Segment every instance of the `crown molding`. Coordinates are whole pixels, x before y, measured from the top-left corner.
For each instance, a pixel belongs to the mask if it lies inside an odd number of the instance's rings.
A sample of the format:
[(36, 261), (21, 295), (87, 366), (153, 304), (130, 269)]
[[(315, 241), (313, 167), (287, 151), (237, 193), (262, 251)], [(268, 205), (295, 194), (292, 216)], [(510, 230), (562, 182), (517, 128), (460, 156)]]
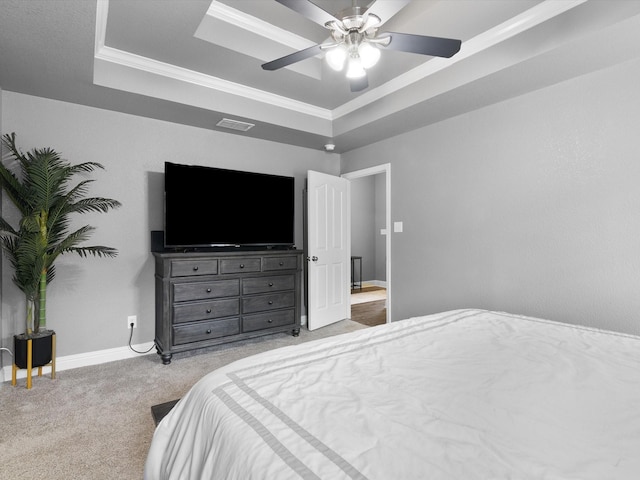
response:
[(589, 0), (545, 0), (545, 1), (491, 29), (486, 31), (463, 43), (459, 52), (449, 59), (441, 58), (433, 58), (378, 87), (369, 90), (358, 97), (332, 110), (334, 120), (354, 112), (389, 95), (423, 79), (519, 34), (548, 20), (588, 1)]
[(96, 21), (94, 55), (97, 55), (100, 50), (105, 46), (106, 32), (109, 4), (109, 0), (97, 0), (96, 11)]
[[(214, 0), (207, 11), (194, 33), (194, 37), (218, 47), (222, 47), (265, 62), (314, 46), (315, 42), (287, 31), (272, 24)], [(322, 77), (322, 55), (318, 54), (304, 62), (297, 62), (286, 67), (287, 69), (320, 81)]]
[[(376, 88), (372, 88), (350, 101), (331, 110), (319, 107), (283, 96), (172, 65), (106, 46), (105, 40), (109, 0), (97, 0), (95, 58), (124, 66), (207, 88), (324, 120), (332, 121), (346, 116), (371, 105), (388, 96), (511, 38), (584, 3), (589, 0), (546, 0), (528, 10), (473, 38), (463, 42), (460, 52), (450, 59), (438, 58), (431, 58), (422, 64)], [(295, 43), (309, 41), (271, 25), (263, 21), (213, 0), (207, 14), (244, 29), (290, 46), (294, 44), (296, 48), (306, 48), (310, 43)], [(438, 93), (432, 91), (431, 96)]]
[(204, 87), (221, 92), (241, 97), (262, 103), (326, 120), (332, 120), (331, 110), (326, 109), (279, 95), (198, 72), (162, 62), (113, 48), (104, 46), (95, 54), (95, 59), (123, 66), (172, 79)]
[(217, 0), (213, 0), (207, 12), (207, 15), (235, 26), (239, 28), (261, 36), (268, 40), (276, 42), (291, 48), (292, 51), (305, 49), (314, 46), (315, 42), (288, 31), (229, 6), (221, 3)]
[(113, 48), (105, 45), (106, 29), (108, 17), (109, 0), (98, 0), (96, 15), (96, 31), (94, 59), (116, 64), (157, 75), (192, 84), (266, 104), (324, 120), (332, 120), (332, 114), (330, 110), (258, 89), (159, 61)]

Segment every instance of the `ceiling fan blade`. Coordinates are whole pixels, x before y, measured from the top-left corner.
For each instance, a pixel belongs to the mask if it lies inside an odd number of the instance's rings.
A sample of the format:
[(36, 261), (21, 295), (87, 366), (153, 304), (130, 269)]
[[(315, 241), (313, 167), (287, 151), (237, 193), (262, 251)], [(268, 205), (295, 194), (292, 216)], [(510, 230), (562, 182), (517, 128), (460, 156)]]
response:
[(456, 54), (460, 49), (461, 45), (461, 40), (401, 33), (390, 32), (386, 32), (379, 36), (380, 39), (387, 37), (391, 38), (390, 42), (385, 48), (393, 50), (408, 52), (432, 56), (436, 56), (449, 58)]
[(367, 88), (368, 86), (368, 80), (366, 75), (363, 76), (359, 78), (350, 79), (350, 86), (351, 92), (358, 92), (363, 90)]
[(276, 70), (306, 59), (321, 53), (322, 49), (320, 44), (313, 46), (293, 53), (261, 65), (264, 70)]
[(279, 3), (293, 10), (314, 22), (324, 27), (328, 22), (339, 22), (336, 18), (310, 1), (306, 0), (275, 0)]
[(408, 4), (412, 0), (376, 0), (366, 11), (366, 13), (370, 13), (375, 15), (381, 19), (380, 25), (384, 24), (385, 22), (389, 20), (397, 13)]

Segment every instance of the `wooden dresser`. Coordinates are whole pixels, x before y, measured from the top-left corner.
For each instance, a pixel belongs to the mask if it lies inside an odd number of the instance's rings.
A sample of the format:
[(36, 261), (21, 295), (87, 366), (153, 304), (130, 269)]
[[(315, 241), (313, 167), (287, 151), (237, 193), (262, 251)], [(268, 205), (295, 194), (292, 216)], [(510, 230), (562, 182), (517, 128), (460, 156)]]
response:
[(262, 251), (234, 251), (183, 253), (155, 253), (155, 286), (156, 308), (155, 339), (156, 348), (164, 364), (170, 364), (173, 353), (202, 348), (257, 336), (290, 330), (295, 337), (299, 334), (301, 317), (301, 288), (302, 250), (266, 250)]

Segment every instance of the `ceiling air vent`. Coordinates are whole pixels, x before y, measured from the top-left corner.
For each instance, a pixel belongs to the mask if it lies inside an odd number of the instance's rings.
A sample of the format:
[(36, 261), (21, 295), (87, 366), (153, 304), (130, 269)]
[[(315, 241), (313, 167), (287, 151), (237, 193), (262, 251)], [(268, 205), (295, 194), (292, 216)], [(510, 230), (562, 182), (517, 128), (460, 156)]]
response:
[(245, 132), (249, 130), (255, 126), (255, 124), (224, 118), (216, 124), (219, 127), (231, 129)]

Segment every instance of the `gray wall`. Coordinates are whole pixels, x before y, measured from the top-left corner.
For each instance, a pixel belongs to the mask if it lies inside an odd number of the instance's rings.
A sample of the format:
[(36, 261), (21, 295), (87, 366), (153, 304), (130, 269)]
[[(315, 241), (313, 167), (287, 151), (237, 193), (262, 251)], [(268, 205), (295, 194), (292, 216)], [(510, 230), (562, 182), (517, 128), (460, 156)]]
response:
[[(351, 255), (362, 257), (362, 280), (365, 281), (375, 280), (375, 185), (373, 176), (357, 178), (351, 181)], [(359, 274), (360, 273), (356, 273), (356, 280)], [(357, 264), (355, 269), (358, 270)]]
[(374, 279), (379, 282), (386, 282), (386, 236), (381, 234), (381, 230), (388, 230), (386, 223), (386, 174), (377, 174), (374, 176), (375, 188), (375, 197), (374, 201), (375, 207), (375, 226), (374, 230), (375, 242), (375, 272)]
[[(392, 233), (392, 320), (454, 308), (473, 307), (497, 309), (639, 334), (640, 288), (640, 188), (640, 166), (637, 133), (640, 120), (640, 60), (597, 72), (342, 155), (342, 173), (391, 162), (392, 221), (404, 221), (404, 233)], [(49, 326), (57, 331), (59, 356), (127, 345), (126, 316), (136, 314), (140, 318), (134, 344), (153, 340), (153, 267), (149, 247), (149, 231), (162, 227), (162, 167), (164, 160), (293, 175), (300, 193), (308, 169), (339, 175), (338, 155), (179, 125), (2, 91), (0, 123), (3, 132), (16, 131), (22, 148), (52, 146), (72, 162), (91, 160), (102, 162), (107, 169), (96, 173), (92, 193), (120, 199), (124, 207), (104, 215), (85, 215), (82, 221), (98, 227), (91, 241), (120, 249), (117, 259), (82, 259), (67, 254), (59, 261), (57, 278), (50, 287), (48, 302)], [(2, 346), (9, 346), (11, 335), (23, 329), (23, 298), (12, 284), (10, 270), (2, 269)], [(297, 206), (297, 242), (302, 245), (301, 201)]]
[(364, 282), (373, 282), (381, 286), (386, 280), (386, 241), (385, 236), (381, 235), (380, 231), (385, 228), (386, 217), (385, 174), (380, 174), (351, 179), (351, 251), (352, 255), (362, 256), (362, 277)]
[(640, 121), (640, 60), (602, 70), (341, 155), (343, 173), (391, 162), (392, 221), (404, 221), (404, 233), (392, 233), (392, 320), (457, 308), (474, 307), (501, 310), (621, 331), (640, 335), (640, 153), (638, 132)]
[[(307, 169), (339, 175), (339, 155), (165, 122), (4, 91), (2, 95), (2, 126), (5, 133), (16, 131), (18, 143), (23, 150), (47, 146), (55, 149), (71, 162), (94, 161), (102, 163), (106, 169), (95, 173), (91, 194), (112, 197), (122, 202), (123, 207), (105, 214), (89, 214), (78, 217), (78, 225), (89, 224), (97, 228), (90, 243), (112, 246), (120, 251), (116, 259), (82, 259), (75, 255), (63, 255), (56, 265), (57, 274), (48, 291), (48, 327), (56, 330), (59, 356), (126, 346), (128, 341), (127, 315), (138, 315), (138, 325), (133, 338), (134, 344), (152, 341), (154, 336), (154, 272), (149, 240), (150, 230), (162, 230), (163, 178), (164, 161), (217, 166), (217, 167), (295, 176), (298, 199), (296, 206), (296, 243), (302, 249), (302, 195)], [(11, 335), (24, 331), (24, 299), (12, 282), (10, 269), (4, 268), (2, 274), (2, 346), (11, 346)]]

